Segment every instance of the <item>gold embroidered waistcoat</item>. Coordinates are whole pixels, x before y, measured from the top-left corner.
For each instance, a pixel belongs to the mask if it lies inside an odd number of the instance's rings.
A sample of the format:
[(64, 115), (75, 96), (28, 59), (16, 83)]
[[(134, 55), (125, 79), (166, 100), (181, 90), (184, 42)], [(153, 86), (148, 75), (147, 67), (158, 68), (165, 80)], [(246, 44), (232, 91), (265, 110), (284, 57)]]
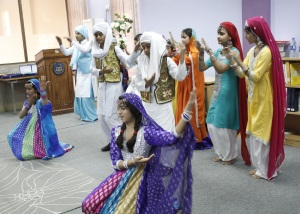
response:
[[(116, 46), (112, 45), (111, 45), (107, 55), (104, 58), (104, 59), (95, 58), (96, 66), (97, 69), (101, 69), (105, 67), (106, 66), (107, 68), (111, 68), (114, 70), (110, 73), (108, 73), (103, 75), (98, 78), (99, 82), (121, 82), (120, 71), (121, 73), (119, 60), (117, 57), (114, 48)], [(103, 64), (104, 62), (104, 66)]]
[[(161, 63), (160, 76), (158, 82), (155, 84), (156, 88), (154, 92), (155, 99), (158, 104), (163, 104), (169, 102), (171, 102), (175, 97), (175, 81), (169, 73), (167, 63), (167, 57), (163, 57)], [(151, 85), (150, 87), (150, 91), (148, 92), (141, 91), (141, 97), (144, 102), (152, 103), (151, 102)]]

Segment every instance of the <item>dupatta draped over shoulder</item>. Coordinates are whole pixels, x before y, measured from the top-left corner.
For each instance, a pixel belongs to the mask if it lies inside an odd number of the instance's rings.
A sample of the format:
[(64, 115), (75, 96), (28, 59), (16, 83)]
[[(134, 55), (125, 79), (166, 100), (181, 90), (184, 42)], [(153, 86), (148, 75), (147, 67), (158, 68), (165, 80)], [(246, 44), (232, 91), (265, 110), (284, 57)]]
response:
[(250, 28), (252, 32), (260, 38), (270, 48), (272, 57), (272, 70), (273, 110), (272, 125), (270, 143), (268, 174), (269, 179), (273, 176), (274, 172), (280, 167), (285, 157), (284, 150), (284, 122), (286, 107), (286, 92), (284, 78), (284, 73), (282, 65), (282, 60), (279, 52), (278, 47), (267, 23), (262, 16), (258, 16), (248, 19), (246, 22)]

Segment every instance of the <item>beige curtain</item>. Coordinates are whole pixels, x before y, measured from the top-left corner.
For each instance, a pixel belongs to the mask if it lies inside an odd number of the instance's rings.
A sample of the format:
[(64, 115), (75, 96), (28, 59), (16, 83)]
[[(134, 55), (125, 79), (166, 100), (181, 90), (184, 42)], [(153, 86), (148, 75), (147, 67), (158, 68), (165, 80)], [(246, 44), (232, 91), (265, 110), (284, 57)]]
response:
[(122, 16), (124, 14), (128, 14), (131, 19), (132, 17), (133, 23), (132, 28), (130, 32), (131, 33), (125, 34), (128, 39), (128, 44), (127, 49), (131, 52), (133, 51), (134, 45), (134, 41), (133, 41), (136, 34), (140, 33), (139, 13), (138, 12), (138, 0), (110, 0), (110, 4), (111, 18), (112, 21), (116, 19), (115, 15), (113, 14), (117, 13)]
[(86, 19), (87, 17), (87, 11), (86, 0), (66, 0), (68, 17), (69, 28), (70, 38), (73, 40), (75, 40), (75, 27), (82, 24), (82, 20)]

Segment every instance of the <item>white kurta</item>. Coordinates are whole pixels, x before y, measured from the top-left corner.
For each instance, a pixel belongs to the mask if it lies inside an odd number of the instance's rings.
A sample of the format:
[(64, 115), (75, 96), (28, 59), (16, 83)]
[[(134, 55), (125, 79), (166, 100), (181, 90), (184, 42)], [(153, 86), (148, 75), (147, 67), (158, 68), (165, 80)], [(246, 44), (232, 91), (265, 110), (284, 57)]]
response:
[[(152, 84), (151, 91), (151, 103), (143, 102), (143, 104), (149, 116), (157, 122), (164, 130), (172, 132), (175, 127), (175, 121), (174, 114), (172, 106), (172, 102), (170, 102), (163, 104), (158, 104), (156, 101), (154, 93), (156, 86)], [(176, 64), (172, 59), (168, 57), (167, 60), (167, 65), (169, 70), (169, 74), (173, 77), (173, 79), (180, 81), (184, 80), (187, 74), (186, 66), (185, 61), (183, 64), (179, 64), (178, 67)], [(148, 79), (148, 73), (146, 73), (142, 74), (137, 68), (135, 83), (136, 88), (140, 91), (149, 91), (150, 87), (145, 88), (145, 83), (144, 79)]]
[[(101, 82), (103, 83), (99, 83), (97, 101), (97, 114), (106, 116), (110, 116), (117, 113), (117, 105), (118, 97), (122, 94), (124, 93), (122, 85), (122, 82), (115, 83)], [(124, 64), (131, 64), (129, 63), (136, 60), (132, 60), (132, 58), (136, 58), (139, 54), (133, 54), (129, 56), (122, 51), (117, 45), (115, 48), (115, 52), (117, 56), (118, 59)], [(96, 66), (95, 59), (93, 56), (90, 69), (93, 75), (99, 77), (99, 71), (102, 69), (97, 69)], [(120, 74), (121, 76), (121, 80), (122, 78), (122, 74)], [(120, 124), (115, 124), (118, 125)]]
[[(75, 93), (75, 97), (90, 97), (90, 95), (92, 84), (92, 74), (90, 73), (84, 73), (78, 68), (77, 67), (75, 62), (75, 67), (71, 68), (77, 70), (76, 73), (76, 80)], [(62, 45), (61, 44), (60, 49), (64, 55), (68, 56), (73, 54), (75, 48), (79, 50), (78, 52), (78, 56), (76, 56), (78, 59), (79, 53), (79, 51), (83, 53), (88, 53), (91, 49), (91, 44), (88, 40), (84, 40), (80, 43), (75, 41), (72, 42), (72, 47), (71, 47), (67, 49)]]

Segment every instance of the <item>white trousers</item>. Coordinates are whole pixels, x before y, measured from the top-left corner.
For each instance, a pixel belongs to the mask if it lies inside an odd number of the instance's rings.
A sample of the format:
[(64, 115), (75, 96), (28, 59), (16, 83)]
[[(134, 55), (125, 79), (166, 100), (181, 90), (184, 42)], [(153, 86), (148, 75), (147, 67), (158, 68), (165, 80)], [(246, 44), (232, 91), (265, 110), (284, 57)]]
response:
[(237, 131), (235, 130), (224, 128), (218, 128), (211, 124), (207, 124), (209, 134), (211, 138), (214, 148), (215, 152), (222, 161), (229, 161), (235, 159), (237, 156)]
[(110, 116), (107, 116), (99, 114), (98, 115), (98, 120), (99, 120), (102, 131), (102, 132), (104, 139), (101, 139), (101, 142), (109, 143), (111, 139), (111, 129), (117, 126), (122, 124), (121, 120), (120, 119), (117, 114), (118, 113), (114, 113)]
[[(249, 153), (250, 151), (251, 162), (253, 166), (254, 166), (256, 171), (256, 175), (257, 175), (265, 179), (268, 179), (267, 173), (268, 174), (269, 155), (270, 147), (270, 143), (269, 143), (266, 145), (258, 140), (257, 138), (250, 134), (249, 137), (249, 141), (248, 148), (250, 147)], [(275, 171), (274, 175), (271, 177), (275, 177), (277, 176), (277, 172)]]

